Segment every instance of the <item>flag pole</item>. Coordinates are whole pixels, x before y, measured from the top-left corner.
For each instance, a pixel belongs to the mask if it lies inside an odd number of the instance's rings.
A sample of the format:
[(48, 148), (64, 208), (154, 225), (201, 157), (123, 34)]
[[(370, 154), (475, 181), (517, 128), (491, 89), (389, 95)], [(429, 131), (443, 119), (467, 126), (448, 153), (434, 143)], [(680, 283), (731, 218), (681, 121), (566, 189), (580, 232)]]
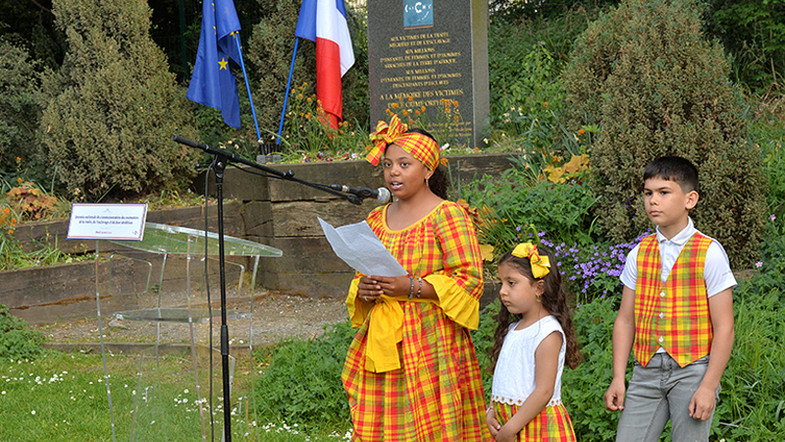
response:
[(290, 90), (292, 75), (299, 43), (299, 39), (297, 36), (295, 39), (295, 44), (291, 61), (290, 66), (290, 70), (287, 83), (282, 112), (281, 111), (281, 115), (278, 132), (276, 140), (276, 147), (280, 144), (281, 135), (287, 106), (288, 98)]
[(240, 41), (240, 37), (239, 32), (235, 31), (236, 36), (235, 41), (238, 49), (239, 59), (248, 96), (251, 109), (256, 132), (257, 136), (257, 142), (260, 148), (261, 154), (265, 154), (261, 146), (263, 146), (254, 105), (253, 102), (250, 88), (243, 59), (242, 51)]

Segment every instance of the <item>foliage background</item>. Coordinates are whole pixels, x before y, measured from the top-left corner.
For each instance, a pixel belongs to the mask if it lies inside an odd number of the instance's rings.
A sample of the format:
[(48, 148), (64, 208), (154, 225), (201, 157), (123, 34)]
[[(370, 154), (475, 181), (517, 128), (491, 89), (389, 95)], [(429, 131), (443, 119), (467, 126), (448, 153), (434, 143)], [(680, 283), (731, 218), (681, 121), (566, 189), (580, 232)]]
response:
[(190, 178), (189, 169), (195, 158), (188, 150), (170, 141), (173, 134), (194, 137), (193, 126), (182, 88), (177, 87), (162, 52), (149, 37), (150, 12), (144, 0), (112, 2), (101, 4), (80, 0), (59, 0), (53, 5), (57, 24), (66, 34), (69, 45), (62, 70), (47, 76), (44, 89), (51, 98), (41, 118), (40, 134), (52, 166), (70, 194), (77, 197), (86, 196), (93, 202), (112, 190), (118, 195), (136, 195), (177, 185)]
[(765, 178), (761, 169), (761, 153), (747, 137), (748, 124), (747, 107), (742, 97), (729, 81), (729, 67), (721, 46), (704, 41), (701, 31), (700, 11), (696, 2), (676, 0), (663, 1), (629, 0), (594, 22), (577, 41), (571, 60), (563, 73), (569, 121), (575, 131), (582, 124), (596, 124), (602, 128), (592, 148), (593, 188), (603, 196), (596, 209), (601, 230), (615, 241), (629, 239), (645, 229), (650, 223), (643, 209), (641, 188), (643, 167), (654, 158), (664, 155), (682, 155), (697, 164), (701, 184), (699, 205), (691, 214), (702, 231), (720, 241), (736, 266), (746, 266), (754, 262), (762, 228), (765, 210)]

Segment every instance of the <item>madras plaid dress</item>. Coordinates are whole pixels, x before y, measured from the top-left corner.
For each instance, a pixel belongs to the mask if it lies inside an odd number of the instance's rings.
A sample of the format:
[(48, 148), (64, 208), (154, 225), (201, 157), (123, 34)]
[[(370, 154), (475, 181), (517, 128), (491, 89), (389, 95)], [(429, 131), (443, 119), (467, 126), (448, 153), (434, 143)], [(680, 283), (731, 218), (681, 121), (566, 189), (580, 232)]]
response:
[(453, 202), (445, 201), (420, 221), (403, 230), (393, 231), (386, 227), (386, 206), (375, 209), (368, 215), (367, 222), (392, 254), (413, 277), (420, 277), (434, 285), (440, 301), (427, 303), (423, 300), (399, 301), (403, 311), (402, 340), (396, 344), (401, 368), (378, 372), (367, 369), (368, 330), (375, 309), (356, 299), (358, 274), (353, 282), (346, 302), (354, 326), (359, 328), (347, 354), (342, 380), (347, 393), (354, 427), (353, 440), (370, 442), (385, 441), (488, 441), (492, 439), (485, 423), (485, 403), (480, 373), (473, 343), (468, 328), (476, 328), (479, 320), (479, 300), (483, 288), (481, 255), (472, 223), (462, 208)]
[[(575, 442), (576, 438), (570, 418), (562, 402), (555, 405), (548, 405), (536, 416), (516, 435), (516, 442), (537, 442), (541, 441), (554, 442)], [(493, 404), (497, 421), (502, 425), (514, 416), (520, 408), (519, 405), (495, 402)]]

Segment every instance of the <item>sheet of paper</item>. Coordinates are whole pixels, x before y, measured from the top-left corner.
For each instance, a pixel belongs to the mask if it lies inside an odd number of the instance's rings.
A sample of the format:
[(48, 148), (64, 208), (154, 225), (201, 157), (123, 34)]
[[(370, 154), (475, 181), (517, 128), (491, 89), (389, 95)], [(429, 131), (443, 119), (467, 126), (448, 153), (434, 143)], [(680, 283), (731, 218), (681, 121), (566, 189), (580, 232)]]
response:
[(327, 239), (337, 256), (357, 271), (366, 275), (389, 276), (404, 276), (408, 274), (396, 259), (390, 253), (365, 221), (359, 223), (346, 225), (336, 228), (318, 217), (319, 221)]

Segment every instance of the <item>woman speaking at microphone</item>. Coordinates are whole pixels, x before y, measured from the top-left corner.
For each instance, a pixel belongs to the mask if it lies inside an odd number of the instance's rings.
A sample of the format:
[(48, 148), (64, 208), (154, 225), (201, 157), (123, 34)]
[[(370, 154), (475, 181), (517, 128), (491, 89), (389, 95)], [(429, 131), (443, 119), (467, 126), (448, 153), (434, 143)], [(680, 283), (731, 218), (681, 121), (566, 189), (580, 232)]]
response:
[(356, 441), (484, 441), (492, 439), (485, 424), (485, 404), (479, 368), (469, 329), (476, 329), (479, 321), (479, 301), (483, 288), (481, 254), (472, 222), (462, 207), (446, 199), (447, 178), (440, 166), (440, 150), (434, 138), (425, 131), (408, 128), (394, 115), (389, 124), (381, 120), (371, 138), (374, 145), (366, 160), (374, 165), (383, 164), (385, 182), (396, 201), (373, 209), (366, 220), (385, 246), (408, 272), (407, 276), (388, 277), (357, 274), (351, 283), (346, 302), (352, 325), (358, 329), (347, 354), (342, 380), (348, 396)]

